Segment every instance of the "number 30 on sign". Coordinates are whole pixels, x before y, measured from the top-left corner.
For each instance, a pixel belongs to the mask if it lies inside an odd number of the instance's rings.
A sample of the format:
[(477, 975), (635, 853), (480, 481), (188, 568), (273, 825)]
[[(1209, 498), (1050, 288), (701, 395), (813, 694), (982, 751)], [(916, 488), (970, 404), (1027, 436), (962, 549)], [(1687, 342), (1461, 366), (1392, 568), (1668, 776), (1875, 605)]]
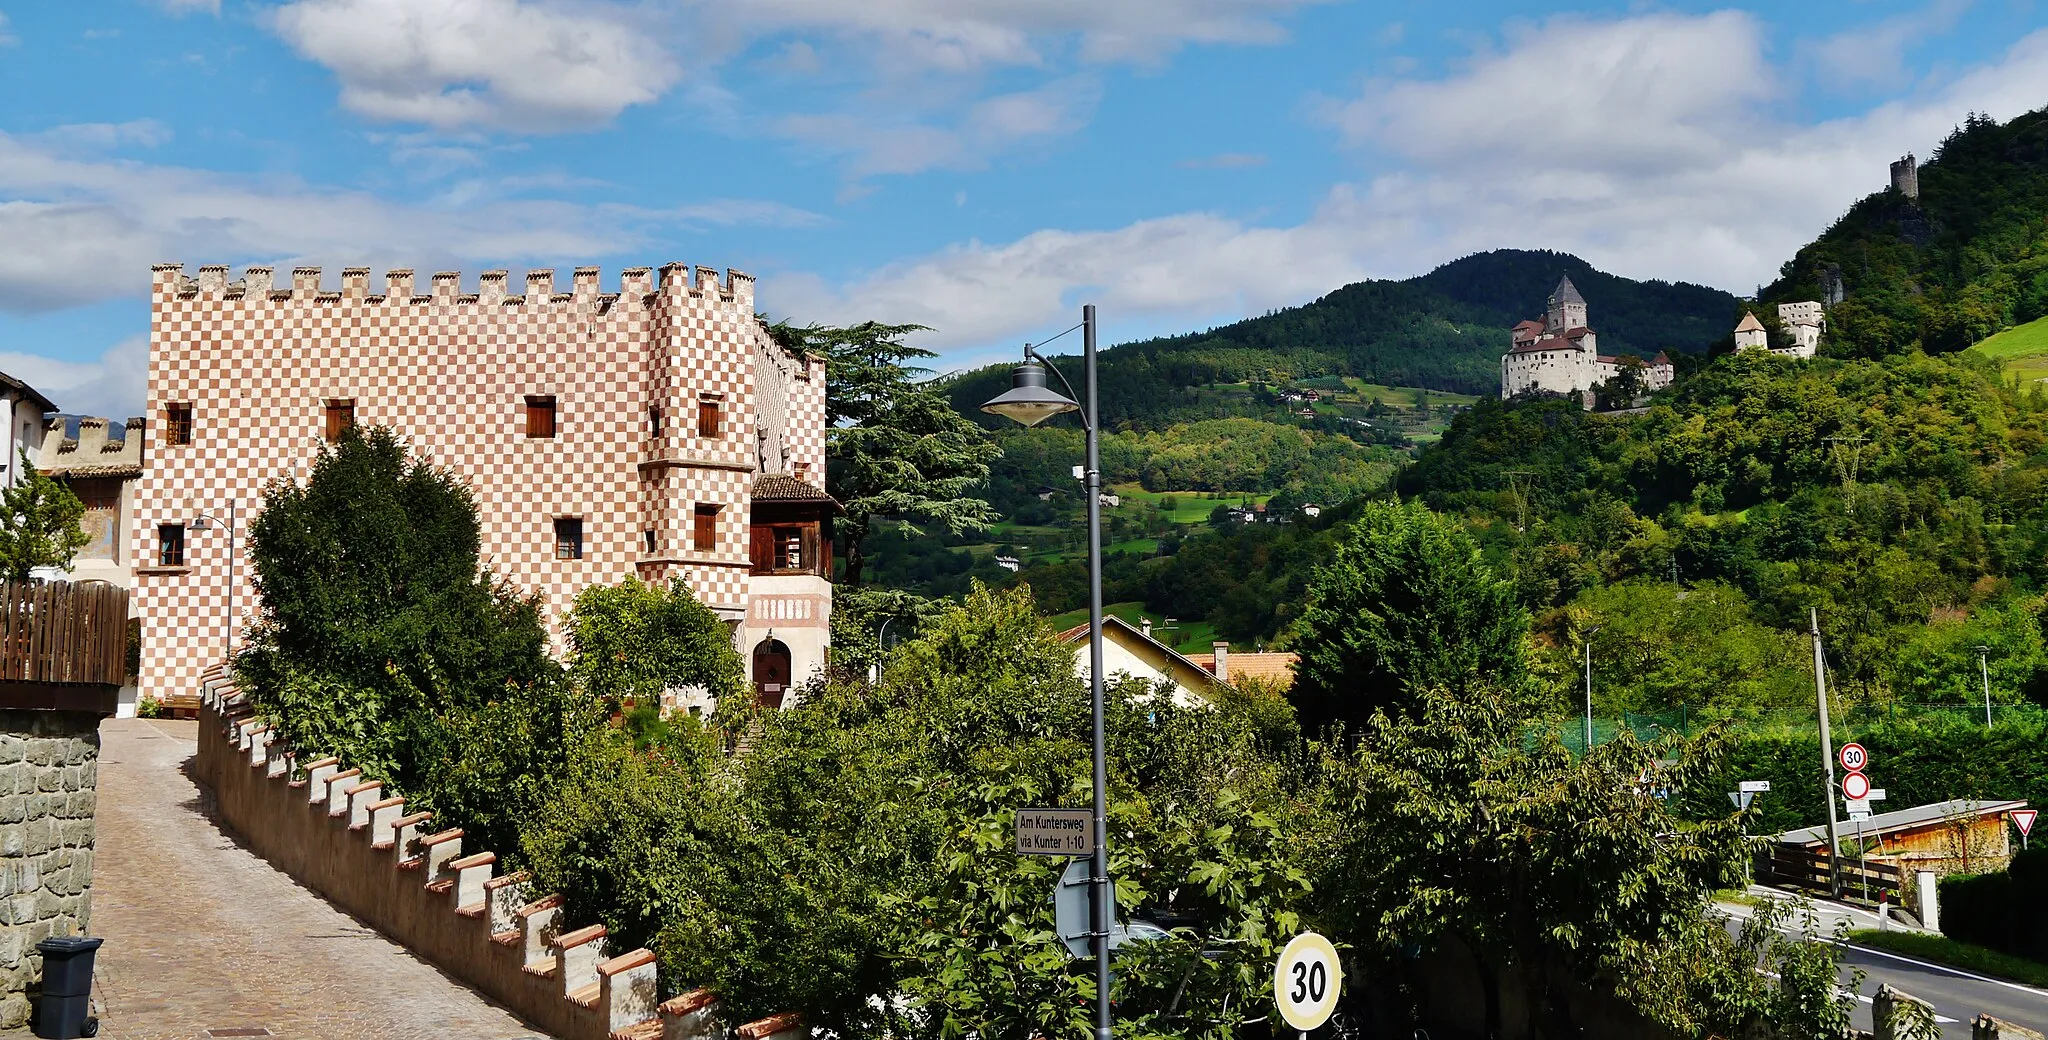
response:
[(1287, 944), (1276, 963), (1274, 975), (1274, 994), (1282, 1019), (1293, 1028), (1305, 1031), (1317, 1028), (1326, 1022), (1334, 1010), (1340, 993), (1342, 973), (1337, 952), (1328, 939), (1309, 931), (1296, 936)]

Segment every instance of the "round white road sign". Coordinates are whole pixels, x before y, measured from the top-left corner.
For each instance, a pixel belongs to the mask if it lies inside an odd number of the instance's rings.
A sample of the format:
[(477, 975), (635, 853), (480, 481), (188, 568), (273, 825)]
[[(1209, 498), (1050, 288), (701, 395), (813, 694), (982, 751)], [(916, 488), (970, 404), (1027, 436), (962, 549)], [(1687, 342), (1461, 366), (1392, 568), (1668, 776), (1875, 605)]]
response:
[(1281, 1017), (1292, 1028), (1305, 1031), (1322, 1026), (1334, 1011), (1340, 992), (1342, 973), (1337, 951), (1327, 938), (1312, 932), (1305, 932), (1294, 937), (1283, 950), (1275, 966), (1274, 979), (1274, 994)]
[(1843, 745), (1839, 751), (1838, 758), (1844, 769), (1853, 772), (1862, 770), (1868, 764), (1868, 756), (1866, 751), (1860, 744), (1852, 742)]
[(1868, 797), (1871, 792), (1870, 783), (1865, 774), (1858, 772), (1849, 772), (1842, 778), (1841, 785), (1845, 798), (1854, 801), (1859, 801)]

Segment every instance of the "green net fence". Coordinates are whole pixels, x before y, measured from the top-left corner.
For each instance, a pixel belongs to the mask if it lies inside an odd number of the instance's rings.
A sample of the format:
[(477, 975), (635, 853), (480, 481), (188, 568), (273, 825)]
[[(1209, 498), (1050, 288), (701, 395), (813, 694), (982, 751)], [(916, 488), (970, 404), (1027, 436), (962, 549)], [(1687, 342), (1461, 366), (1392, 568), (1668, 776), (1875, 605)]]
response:
[[(1595, 716), (1591, 722), (1592, 744), (1607, 743), (1625, 731), (1646, 742), (1671, 734), (1691, 737), (1716, 724), (1725, 724), (1754, 735), (1811, 736), (1817, 741), (1819, 732), (1818, 714), (1814, 708), (1698, 708), (1682, 706), (1656, 712), (1624, 713), (1619, 717)], [(1830, 710), (1830, 729), (1835, 742), (1851, 740), (1875, 727), (1905, 723), (1986, 727), (1987, 708), (1981, 704), (1941, 704), (1861, 705)], [(1550, 721), (1529, 731), (1528, 742), (1533, 744), (1554, 735), (1575, 753), (1583, 753), (1587, 746), (1587, 723), (1583, 716)], [(1990, 724), (1995, 727), (2020, 726), (2038, 729), (2048, 725), (2048, 708), (2033, 704), (1993, 705), (1989, 709)]]

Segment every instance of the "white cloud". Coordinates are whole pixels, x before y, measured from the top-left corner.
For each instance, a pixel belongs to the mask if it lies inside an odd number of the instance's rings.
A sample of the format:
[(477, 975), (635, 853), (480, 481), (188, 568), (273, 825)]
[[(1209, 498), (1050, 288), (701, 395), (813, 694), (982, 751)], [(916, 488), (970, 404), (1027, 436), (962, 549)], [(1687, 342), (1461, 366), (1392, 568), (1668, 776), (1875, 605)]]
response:
[(1187, 44), (1255, 44), (1280, 42), (1287, 36), (1278, 19), (1305, 6), (1327, 0), (977, 0), (746, 0), (740, 4), (720, 1), (699, 5), (703, 18), (744, 36), (819, 30), (858, 40), (887, 64), (910, 62), (922, 67), (959, 72), (995, 65), (1032, 66), (1048, 63), (1065, 40), (1077, 38), (1080, 58), (1098, 62), (1154, 62)]
[(8, 20), (5, 12), (0, 12), (0, 47), (6, 47), (18, 44), (19, 39), (8, 31)]
[(32, 386), (54, 402), (64, 413), (103, 416), (120, 419), (139, 414), (144, 404), (147, 356), (147, 335), (137, 335), (121, 340), (94, 361), (82, 362), (56, 359), (34, 354), (0, 350), (0, 369)]
[(21, 312), (52, 310), (145, 291), (150, 263), (167, 259), (233, 263), (251, 261), (427, 266), (473, 263), (560, 262), (642, 248), (663, 230), (714, 223), (798, 226), (815, 216), (778, 203), (726, 198), (664, 210), (584, 205), (507, 195), (505, 186), (484, 186), (429, 204), (401, 204), (365, 192), (274, 177), (254, 178), (100, 158), (77, 159), (42, 141), (0, 134), (0, 239), (16, 246), (0, 252), (0, 309)]
[(218, 17), (220, 13), (220, 0), (155, 0), (156, 5), (172, 16), (181, 16), (194, 13), (205, 13)]
[(295, 0), (272, 13), (274, 30), (303, 56), (333, 70), (340, 81), (342, 106), (370, 118), (421, 124), (441, 129), (484, 127), (532, 132), (572, 130), (604, 124), (628, 106), (652, 102), (681, 77), (676, 62), (649, 33), (647, 10), (611, 3), (567, 0)]
[(900, 261), (844, 286), (802, 276), (763, 279), (767, 305), (803, 319), (913, 321), (935, 327), (930, 346), (984, 357), (1059, 321), (1084, 299), (1102, 304), (1106, 328), (1170, 329), (1301, 302), (1360, 277), (1403, 277), (1470, 252), (1498, 247), (1559, 248), (1629, 276), (1690, 280), (1743, 291), (1774, 277), (1779, 265), (1860, 197), (1886, 186), (1886, 162), (1909, 149), (1924, 155), (1970, 110), (2011, 119), (2048, 99), (2048, 29), (2023, 38), (1997, 60), (1938, 88), (1818, 125), (1780, 119), (1782, 74), (1766, 61), (1762, 30), (1748, 14), (1720, 13), (1696, 17), (1655, 14), (1604, 22), (1565, 18), (1530, 27), (1439, 78), (1376, 82), (1350, 103), (1326, 103), (1319, 108), (1362, 157), (1384, 164), (1375, 175), (1331, 189), (1311, 218), (1293, 227), (1263, 227), (1219, 214), (1185, 214), (1103, 231), (1044, 230), (1007, 243), (968, 242), (930, 256)]
[(1906, 54), (1914, 45), (1951, 29), (1973, 0), (1937, 0), (1922, 10), (1855, 27), (1805, 46), (1803, 51), (1821, 82), (1838, 91), (1877, 90), (1909, 86), (1915, 78), (1906, 65)]
[(1084, 126), (1099, 102), (1100, 90), (1094, 78), (1076, 75), (1034, 89), (998, 95), (973, 102), (945, 123), (850, 113), (787, 116), (776, 122), (776, 133), (818, 149), (849, 156), (849, 176), (916, 173), (932, 169), (972, 170), (986, 167), (993, 158), (1020, 146), (1064, 136)]

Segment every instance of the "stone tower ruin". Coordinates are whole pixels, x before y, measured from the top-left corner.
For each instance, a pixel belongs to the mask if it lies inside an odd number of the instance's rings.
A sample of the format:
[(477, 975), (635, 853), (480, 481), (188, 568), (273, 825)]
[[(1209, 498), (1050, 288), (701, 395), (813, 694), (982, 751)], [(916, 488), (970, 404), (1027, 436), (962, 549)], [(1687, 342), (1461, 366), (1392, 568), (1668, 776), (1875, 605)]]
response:
[(1918, 188), (1916, 159), (1912, 153), (1908, 153), (1900, 159), (1890, 164), (1891, 186), (1910, 200), (1917, 200), (1919, 192)]

